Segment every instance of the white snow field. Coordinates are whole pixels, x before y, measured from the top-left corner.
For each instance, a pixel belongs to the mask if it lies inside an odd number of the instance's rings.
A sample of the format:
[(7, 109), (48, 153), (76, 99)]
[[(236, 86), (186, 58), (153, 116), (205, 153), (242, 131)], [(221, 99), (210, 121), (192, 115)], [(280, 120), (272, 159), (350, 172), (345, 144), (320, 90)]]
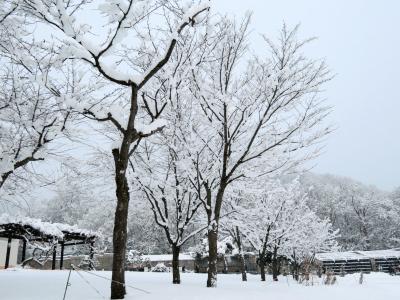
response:
[[(337, 283), (332, 286), (321, 285), (320, 279), (316, 278), (313, 286), (306, 286), (295, 283), (291, 278), (281, 277), (279, 282), (272, 282), (270, 275), (266, 282), (260, 282), (259, 276), (249, 275), (249, 282), (242, 283), (240, 275), (231, 274), (227, 275), (218, 275), (218, 288), (205, 288), (206, 274), (182, 273), (182, 285), (171, 285), (171, 273), (158, 273), (126, 272), (127, 284), (147, 290), (150, 294), (145, 293), (128, 288), (128, 294), (126, 299), (155, 300), (193, 300), (197, 299), (240, 300), (266, 299), (287, 300), (348, 300), (373, 300), (400, 299), (400, 276), (396, 277), (381, 273), (375, 273), (364, 275), (364, 282), (361, 286), (358, 282), (359, 274), (348, 275), (344, 278), (338, 277)], [(0, 271), (0, 300), (54, 300), (63, 299), (64, 290), (68, 271), (49, 271), (11, 269)], [(66, 300), (86, 300), (109, 299), (109, 281), (83, 272), (84, 280), (77, 274), (73, 272), (71, 276), (71, 285), (68, 290)], [(111, 272), (94, 272), (99, 275), (110, 278)], [(88, 286), (86, 280), (93, 286)]]

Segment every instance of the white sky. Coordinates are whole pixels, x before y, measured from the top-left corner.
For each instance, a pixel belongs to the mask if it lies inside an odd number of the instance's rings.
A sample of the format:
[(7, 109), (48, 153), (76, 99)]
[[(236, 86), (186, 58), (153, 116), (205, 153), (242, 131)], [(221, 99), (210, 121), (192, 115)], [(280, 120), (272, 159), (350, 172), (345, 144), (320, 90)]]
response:
[(254, 11), (252, 26), (256, 51), (262, 50), (263, 45), (258, 38), (258, 33), (264, 33), (270, 37), (276, 36), (284, 21), (289, 25), (301, 24), (300, 33), (301, 37), (317, 36), (319, 39), (307, 48), (308, 54), (317, 57), (326, 57), (329, 66), (336, 75), (335, 79), (327, 86), (326, 96), (330, 104), (334, 106), (334, 111), (331, 117), (338, 129), (329, 139), (325, 152), (318, 160), (314, 171), (321, 173), (329, 173), (347, 176), (388, 190), (400, 185), (400, 105), (398, 88), (400, 88), (400, 0), (281, 0), (277, 1), (267, 0), (213, 0), (213, 7), (220, 12), (237, 15), (239, 19), (247, 10)]

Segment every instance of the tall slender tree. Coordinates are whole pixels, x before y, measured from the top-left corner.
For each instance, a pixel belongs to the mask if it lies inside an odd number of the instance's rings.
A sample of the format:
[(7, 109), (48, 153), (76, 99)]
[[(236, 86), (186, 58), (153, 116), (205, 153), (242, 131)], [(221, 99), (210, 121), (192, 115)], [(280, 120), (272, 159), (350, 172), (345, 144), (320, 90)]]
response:
[[(123, 299), (125, 295), (125, 258), (127, 235), (127, 220), (130, 195), (127, 174), (129, 159), (134, 153), (138, 143), (147, 137), (162, 130), (166, 123), (159, 119), (162, 111), (155, 110), (149, 115), (140, 100), (140, 94), (149, 82), (168, 62), (182, 34), (191, 34), (186, 29), (201, 21), (201, 16), (209, 7), (207, 3), (184, 8), (177, 2), (172, 2), (155, 0), (151, 1), (127, 0), (94, 2), (86, 0), (23, 0), (22, 11), (50, 29), (54, 38), (50, 41), (56, 45), (51, 48), (57, 55), (59, 61), (76, 60), (80, 61), (79, 68), (81, 72), (80, 84), (91, 85), (95, 82), (97, 92), (84, 99), (71, 98), (66, 101), (67, 106), (95, 121), (109, 124), (114, 128), (116, 138), (111, 151), (114, 159), (117, 206), (115, 212), (113, 236), (113, 263), (111, 291), (111, 299)], [(98, 13), (93, 17), (100, 21), (100, 26), (86, 23), (87, 16), (93, 11)], [(155, 29), (152, 25), (155, 21), (159, 24)], [(91, 37), (96, 36), (95, 40)]]
[(217, 244), (220, 218), (226, 192), (238, 187), (244, 179), (261, 177), (270, 174), (287, 171), (316, 156), (319, 150), (317, 145), (326, 134), (330, 132), (330, 128), (323, 125), (323, 121), (329, 112), (329, 108), (324, 103), (319, 96), (325, 82), (331, 79), (324, 61), (309, 59), (302, 54), (302, 49), (310, 40), (297, 40), (297, 27), (291, 30), (284, 26), (277, 43), (265, 39), (269, 52), (265, 59), (250, 56), (247, 40), (250, 15), (239, 24), (226, 19), (218, 22), (218, 28), (221, 35), (221, 42), (209, 52), (208, 64), (200, 67), (193, 75), (192, 93), (195, 100), (194, 107), (197, 113), (193, 118), (192, 125), (195, 138), (187, 138), (192, 163), (191, 182), (199, 194), (208, 218), (208, 231), (209, 261), (207, 287), (216, 287), (217, 269)]

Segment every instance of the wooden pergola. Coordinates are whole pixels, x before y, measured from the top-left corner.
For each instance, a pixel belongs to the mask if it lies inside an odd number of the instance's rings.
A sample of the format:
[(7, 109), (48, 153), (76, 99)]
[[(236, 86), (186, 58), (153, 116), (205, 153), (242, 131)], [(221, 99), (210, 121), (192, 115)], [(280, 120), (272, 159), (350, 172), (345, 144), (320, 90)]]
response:
[[(89, 269), (94, 269), (92, 263), (94, 255), (94, 245), (95, 241), (98, 236), (91, 232), (85, 232), (73, 230), (73, 228), (69, 229), (62, 230), (64, 236), (63, 240), (57, 242), (61, 245), (60, 262), (60, 270), (63, 269), (64, 255), (64, 248), (69, 246), (82, 245), (89, 245), (89, 250), (90, 252), (89, 257), (91, 264)], [(53, 251), (52, 269), (55, 269), (56, 245)]]
[[(28, 243), (35, 242), (49, 243), (53, 245), (52, 254), (52, 270), (55, 270), (56, 266), (57, 245), (60, 245), (61, 250), (60, 255), (60, 269), (63, 269), (64, 257), (64, 251), (65, 247), (79, 245), (89, 245), (89, 257), (91, 262), (94, 256), (94, 245), (95, 241), (98, 236), (96, 233), (65, 224), (43, 222), (39, 220), (27, 218), (18, 219), (11, 217), (4, 218), (2, 215), (3, 219), (0, 218), (0, 238), (5, 238), (8, 240), (6, 252), (5, 270), (9, 267), (11, 248), (11, 243), (13, 239), (22, 240), (23, 244), (22, 253), (22, 262), (26, 261), (26, 249)], [(94, 269), (92, 263), (89, 268)]]

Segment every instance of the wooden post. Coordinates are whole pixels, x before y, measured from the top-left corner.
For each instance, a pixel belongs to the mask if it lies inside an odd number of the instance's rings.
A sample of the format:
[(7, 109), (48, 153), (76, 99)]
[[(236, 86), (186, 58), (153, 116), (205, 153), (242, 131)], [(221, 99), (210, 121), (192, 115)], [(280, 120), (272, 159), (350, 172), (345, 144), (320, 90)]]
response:
[(64, 269), (63, 268), (64, 254), (64, 241), (61, 242), (61, 247), (60, 262), (60, 270)]
[(23, 239), (23, 243), (22, 254), (21, 262), (23, 265), (24, 260), (25, 262), (26, 256), (26, 244), (27, 244), (25, 239)]
[(9, 266), (9, 262), (10, 258), (11, 248), (12, 237), (10, 236), (8, 237), (7, 250), (6, 255), (5, 268), (6, 270)]
[(55, 270), (56, 264), (56, 252), (57, 244), (55, 244), (53, 249), (53, 253), (52, 266), (52, 270)]

